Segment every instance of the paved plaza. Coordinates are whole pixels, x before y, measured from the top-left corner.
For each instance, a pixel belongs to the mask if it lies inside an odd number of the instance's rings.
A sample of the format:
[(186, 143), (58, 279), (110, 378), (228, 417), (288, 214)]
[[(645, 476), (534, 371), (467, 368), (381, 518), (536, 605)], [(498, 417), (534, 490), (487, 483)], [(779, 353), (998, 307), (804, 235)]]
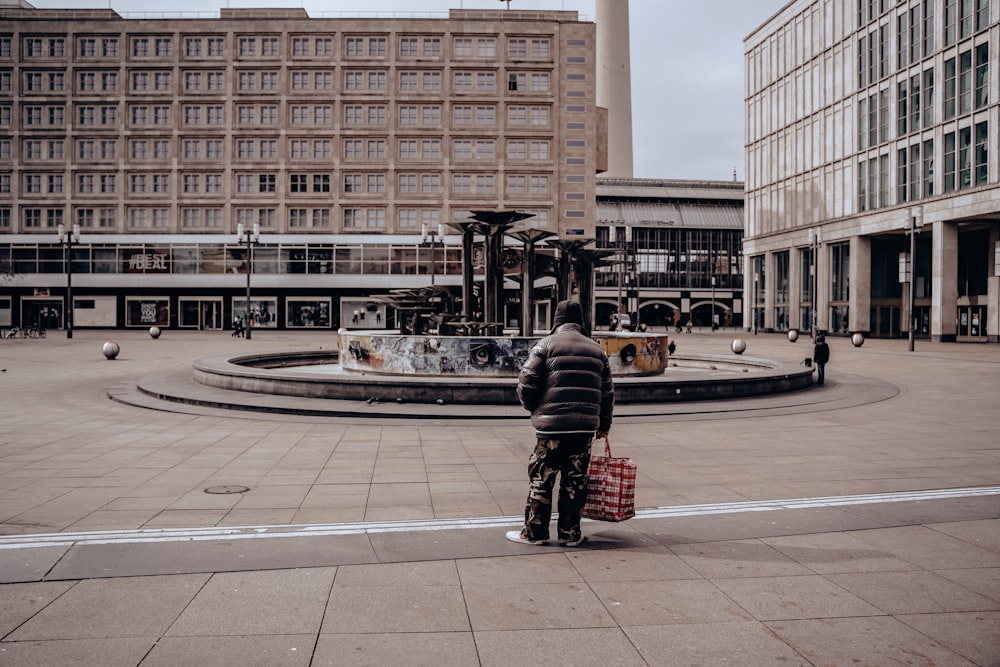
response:
[[(334, 333), (255, 331), (250, 342), (222, 332), (167, 331), (156, 341), (144, 331), (77, 331), (71, 341), (59, 330), (40, 340), (0, 340), (0, 665), (11, 665), (717, 665), (1000, 665), (1000, 346), (917, 343), (910, 353), (905, 340), (870, 340), (857, 349), (846, 338), (833, 338), (826, 385), (784, 396), (687, 405), (673, 415), (635, 411), (617, 420), (610, 434), (614, 452), (638, 462), (637, 518), (621, 524), (584, 522), (588, 543), (576, 549), (511, 544), (503, 534), (518, 525), (527, 489), (526, 461), (534, 439), (527, 417), (483, 418), (473, 406), (453, 406), (450, 413), (396, 417), (321, 417), (242, 414), (204, 408), (144, 409), (109, 399), (145, 377), (189, 368), (195, 358), (233, 353), (336, 348)], [(745, 338), (748, 356), (797, 362), (812, 353), (808, 337), (791, 344), (784, 335), (697, 331), (673, 335), (679, 353), (728, 354), (733, 336)], [(118, 359), (105, 360), (100, 347), (111, 337), (122, 346)]]

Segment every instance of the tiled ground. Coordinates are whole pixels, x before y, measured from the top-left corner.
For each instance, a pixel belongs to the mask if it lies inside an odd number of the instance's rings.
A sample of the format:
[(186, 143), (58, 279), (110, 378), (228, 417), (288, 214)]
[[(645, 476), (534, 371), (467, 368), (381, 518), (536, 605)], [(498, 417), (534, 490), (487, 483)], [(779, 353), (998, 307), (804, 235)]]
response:
[[(1, 548), (0, 585), (0, 665), (469, 664), (827, 665), (862, 664), (1000, 665), (1000, 495), (969, 498), (634, 520), (623, 525), (586, 524), (591, 541), (584, 549), (526, 548), (503, 541), (504, 527), (254, 540)], [(78, 331), (74, 339), (0, 341), (0, 537), (82, 531), (358, 522), (517, 516), (522, 512), (531, 432), (526, 420), (499, 422), (254, 419), (147, 411), (109, 401), (105, 389), (147, 374), (185, 367), (195, 358), (232, 351), (309, 348), (334, 344), (331, 334), (258, 332), (250, 342), (221, 333), (167, 332), (156, 342), (143, 332), (114, 332), (123, 354), (110, 362), (99, 351), (110, 333)], [(887, 381), (900, 389), (892, 399), (846, 409), (726, 418), (619, 420), (611, 433), (616, 452), (639, 462), (638, 506), (652, 507), (1000, 485), (1000, 346), (918, 344), (908, 353), (905, 341), (867, 341), (861, 349), (835, 338), (826, 391), (836, 391), (838, 375)], [(793, 360), (809, 354), (804, 339), (793, 345), (781, 335), (745, 335), (752, 355)], [(726, 354), (733, 331), (676, 336), (684, 351)], [(237, 484), (251, 487), (247, 494), (204, 494), (206, 487)]]

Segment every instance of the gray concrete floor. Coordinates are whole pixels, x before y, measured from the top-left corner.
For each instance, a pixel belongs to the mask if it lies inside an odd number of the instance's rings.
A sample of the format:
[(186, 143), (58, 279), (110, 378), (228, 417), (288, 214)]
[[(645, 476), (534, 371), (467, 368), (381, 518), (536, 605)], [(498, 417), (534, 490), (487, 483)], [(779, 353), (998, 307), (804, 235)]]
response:
[[(826, 386), (788, 397), (785, 409), (703, 405), (682, 415), (619, 418), (612, 431), (613, 450), (638, 462), (637, 518), (623, 524), (586, 523), (584, 548), (522, 547), (502, 539), (522, 514), (532, 430), (525, 420), (467, 421), (462, 413), (435, 420), (267, 418), (222, 413), (190, 414), (136, 408), (109, 400), (108, 391), (148, 375), (187, 368), (199, 356), (337, 346), (333, 333), (256, 331), (251, 342), (220, 332), (105, 332), (81, 330), (71, 341), (55, 330), (44, 340), (0, 340), (0, 664), (189, 665), (429, 664), (801, 665), (884, 664), (1000, 665), (1000, 369), (1000, 346), (941, 344), (870, 340), (859, 349), (836, 337)], [(808, 340), (791, 343), (782, 335), (698, 331), (674, 336), (680, 351), (726, 355), (735, 335), (748, 341), (747, 355), (796, 361), (810, 354)], [(899, 388), (866, 401), (823, 400), (877, 384)], [(122, 345), (119, 359), (106, 361), (100, 347), (110, 337)], [(208, 494), (204, 488), (248, 486), (243, 494)]]

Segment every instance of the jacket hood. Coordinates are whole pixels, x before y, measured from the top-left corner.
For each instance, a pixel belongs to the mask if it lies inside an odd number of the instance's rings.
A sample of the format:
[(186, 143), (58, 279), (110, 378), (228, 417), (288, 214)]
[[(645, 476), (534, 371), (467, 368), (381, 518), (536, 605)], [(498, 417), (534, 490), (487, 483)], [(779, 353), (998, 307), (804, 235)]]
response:
[(560, 326), (564, 324), (572, 324), (583, 325), (583, 314), (581, 305), (575, 301), (565, 300), (558, 303), (556, 309), (553, 322), (553, 331)]

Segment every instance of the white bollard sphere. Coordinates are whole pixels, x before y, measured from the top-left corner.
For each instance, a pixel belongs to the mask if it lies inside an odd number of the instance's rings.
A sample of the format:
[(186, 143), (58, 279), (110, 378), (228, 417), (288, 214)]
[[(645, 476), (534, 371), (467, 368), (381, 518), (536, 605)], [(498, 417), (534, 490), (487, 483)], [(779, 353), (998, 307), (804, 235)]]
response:
[(116, 341), (110, 340), (105, 342), (102, 348), (102, 352), (107, 359), (112, 360), (116, 358), (120, 351), (120, 346)]
[(731, 346), (732, 351), (737, 355), (741, 354), (745, 351), (747, 346), (745, 340), (738, 338), (732, 341)]
[(790, 329), (787, 335), (789, 342), (796, 342), (799, 337), (799, 333), (797, 329)]
[(863, 334), (859, 332), (853, 334), (851, 338), (852, 344), (856, 347), (860, 347), (864, 344), (865, 340)]
[(161, 332), (160, 327), (154, 326), (149, 329), (149, 334), (153, 339), (157, 339), (161, 336)]

